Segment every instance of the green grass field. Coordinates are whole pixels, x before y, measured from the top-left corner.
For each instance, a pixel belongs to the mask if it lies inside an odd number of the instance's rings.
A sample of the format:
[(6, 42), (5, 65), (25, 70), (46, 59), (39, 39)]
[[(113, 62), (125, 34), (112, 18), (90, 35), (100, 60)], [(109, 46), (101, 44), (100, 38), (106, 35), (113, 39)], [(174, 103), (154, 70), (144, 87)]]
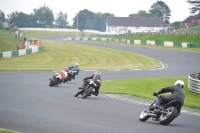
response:
[(193, 27), (184, 28), (180, 28), (176, 31), (181, 32), (189, 32), (196, 31), (200, 31), (200, 26), (191, 26)]
[[(46, 71), (59, 70), (64, 68), (77, 62), (80, 64), (80, 69), (84, 70), (93, 69), (105, 70), (112, 69), (140, 69), (157, 68), (162, 66), (158, 61), (146, 56), (141, 55), (123, 51), (96, 47), (79, 44), (74, 45), (74, 43), (66, 42), (57, 42), (43, 41), (44, 49), (46, 49), (42, 52), (27, 55), (18, 57), (6, 58), (0, 59), (0, 68), (1, 72), (8, 71)], [(130, 79), (118, 81), (110, 81), (102, 83), (101, 92), (102, 93), (124, 94), (136, 96), (148, 99), (156, 99), (151, 96), (153, 92), (158, 90), (166, 86), (173, 85), (177, 79), (181, 79), (185, 81), (185, 89), (186, 97), (184, 106), (193, 108), (200, 109), (200, 105), (199, 100), (200, 100), (200, 96), (193, 93), (188, 90), (187, 81), (187, 74), (185, 77), (173, 78), (134, 79)], [(0, 48), (7, 46), (11, 46), (16, 41), (12, 34), (7, 31), (0, 30), (0, 41)], [(58, 35), (58, 33), (50, 33), (44, 32), (39, 34), (38, 32), (33, 32), (29, 34), (35, 38)], [(183, 50), (195, 52), (199, 52), (200, 48), (167, 48), (173, 50)], [(198, 36), (193, 35), (190, 40), (199, 40)], [(110, 43), (110, 45), (130, 45), (128, 44), (114, 43)], [(173, 39), (178, 40), (178, 36), (170, 38)], [(141, 46), (144, 47), (156, 47), (154, 46)], [(166, 36), (162, 36), (163, 39), (167, 38)], [(158, 48), (165, 48), (163, 47), (155, 46)], [(159, 38), (159, 36), (155, 36), (155, 38)], [(2, 39), (2, 36), (7, 36), (5, 37)], [(71, 36), (69, 34), (65, 36)], [(9, 43), (11, 39), (12, 43)]]
[(162, 65), (156, 60), (149, 57), (129, 52), (127, 52), (105, 48), (96, 47), (79, 44), (74, 45), (73, 43), (67, 42), (57, 42), (43, 41), (44, 49), (46, 49), (42, 52), (31, 54), (24, 56), (8, 58), (0, 59), (0, 71), (46, 71), (59, 70), (71, 65), (78, 61), (81, 69), (93, 69), (93, 70), (97, 69), (101, 70), (112, 69), (141, 69), (158, 68)]
[(166, 78), (153, 78), (135, 79), (131, 79), (119, 80), (104, 82), (102, 84), (101, 91), (102, 93), (115, 94), (121, 94), (130, 95), (143, 98), (152, 100), (156, 99), (153, 95), (152, 97), (153, 92), (156, 92), (164, 87), (168, 86), (172, 86), (175, 82), (177, 80), (183, 80), (185, 84), (184, 90), (186, 95), (185, 100), (184, 106), (186, 107), (198, 109), (200, 110), (200, 102), (199, 104), (200, 99), (200, 95), (198, 95), (192, 92), (188, 89), (188, 80), (187, 75), (184, 77)]

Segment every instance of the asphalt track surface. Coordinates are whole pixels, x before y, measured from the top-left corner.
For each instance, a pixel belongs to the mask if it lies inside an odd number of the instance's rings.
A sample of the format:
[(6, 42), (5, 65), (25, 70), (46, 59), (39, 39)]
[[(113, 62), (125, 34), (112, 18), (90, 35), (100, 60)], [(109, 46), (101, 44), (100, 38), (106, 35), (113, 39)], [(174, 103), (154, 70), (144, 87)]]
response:
[[(49, 87), (48, 84), (49, 83), (48, 79), (52, 76), (53, 72), (22, 72), (0, 73), (0, 128), (3, 128), (25, 133), (109, 133), (113, 132), (118, 133), (134, 133), (132, 132), (141, 133), (167, 133), (171, 132), (178, 133), (199, 133), (200, 129), (199, 122), (200, 124), (200, 118), (199, 116), (183, 113), (170, 124), (166, 126), (163, 126), (156, 122), (150, 119), (145, 122), (140, 122), (138, 118), (140, 113), (145, 106), (116, 100), (106, 97), (101, 94), (98, 96), (93, 96), (83, 99), (80, 96), (76, 98), (74, 97), (74, 93), (81, 84), (84, 77), (93, 74), (93, 71), (80, 71), (80, 73), (72, 82), (65, 83), (58, 87)], [(187, 76), (190, 74), (199, 72), (200, 60), (200, 54), (196, 53), (162, 49), (133, 46), (112, 45), (101, 42), (89, 42), (80, 41), (81, 44), (112, 48), (132, 52), (143, 54), (159, 60), (165, 64), (166, 68), (155, 70), (145, 70), (101, 71), (103, 80), (112, 80), (130, 78), (172, 77)], [(59, 41), (60, 38), (53, 38), (53, 40)]]

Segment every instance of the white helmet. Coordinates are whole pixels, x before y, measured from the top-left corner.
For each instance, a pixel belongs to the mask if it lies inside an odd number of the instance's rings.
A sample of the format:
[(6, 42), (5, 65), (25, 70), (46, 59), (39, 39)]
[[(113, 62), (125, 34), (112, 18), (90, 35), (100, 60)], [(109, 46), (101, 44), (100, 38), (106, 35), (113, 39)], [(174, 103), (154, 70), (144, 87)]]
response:
[(98, 71), (97, 71), (93, 74), (96, 75), (100, 75), (102, 74)]
[(184, 88), (184, 82), (181, 80), (177, 80), (174, 85), (177, 86), (182, 87), (180, 88)]

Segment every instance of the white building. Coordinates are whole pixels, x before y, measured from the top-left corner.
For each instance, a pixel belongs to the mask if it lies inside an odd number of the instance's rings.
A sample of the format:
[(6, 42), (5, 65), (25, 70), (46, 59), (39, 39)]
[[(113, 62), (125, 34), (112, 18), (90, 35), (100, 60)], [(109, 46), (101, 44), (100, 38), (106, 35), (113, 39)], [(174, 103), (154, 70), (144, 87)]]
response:
[(106, 32), (110, 33), (119, 34), (131, 33), (146, 32), (157, 32), (165, 30), (169, 27), (165, 22), (163, 22), (162, 18), (158, 17), (113, 17), (109, 16), (108, 18), (107, 16), (106, 28)]

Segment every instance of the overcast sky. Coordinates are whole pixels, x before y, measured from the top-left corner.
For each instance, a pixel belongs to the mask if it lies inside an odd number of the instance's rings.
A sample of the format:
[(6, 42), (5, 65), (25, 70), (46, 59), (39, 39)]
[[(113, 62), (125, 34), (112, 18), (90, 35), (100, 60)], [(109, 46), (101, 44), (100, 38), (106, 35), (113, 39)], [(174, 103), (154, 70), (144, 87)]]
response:
[[(63, 13), (67, 13), (68, 17), (68, 20), (70, 24), (71, 25), (73, 21), (72, 20), (79, 11), (86, 9), (95, 13), (99, 12), (104, 13), (111, 13), (115, 15), (115, 17), (128, 17), (130, 13), (131, 14), (136, 13), (140, 10), (142, 10), (149, 11), (150, 7), (155, 3), (158, 1), (156, 0), (0, 0), (0, 9), (4, 12), (6, 16), (11, 13), (15, 11), (20, 11), (24, 13), (30, 14), (32, 13), (34, 8), (37, 9), (45, 4), (47, 6), (53, 11), (54, 15), (55, 18), (59, 12), (62, 11)], [(188, 0), (161, 0), (169, 7), (171, 11), (171, 17), (170, 22), (181, 21), (182, 21), (190, 15), (191, 15), (189, 9), (190, 5), (186, 2)]]

